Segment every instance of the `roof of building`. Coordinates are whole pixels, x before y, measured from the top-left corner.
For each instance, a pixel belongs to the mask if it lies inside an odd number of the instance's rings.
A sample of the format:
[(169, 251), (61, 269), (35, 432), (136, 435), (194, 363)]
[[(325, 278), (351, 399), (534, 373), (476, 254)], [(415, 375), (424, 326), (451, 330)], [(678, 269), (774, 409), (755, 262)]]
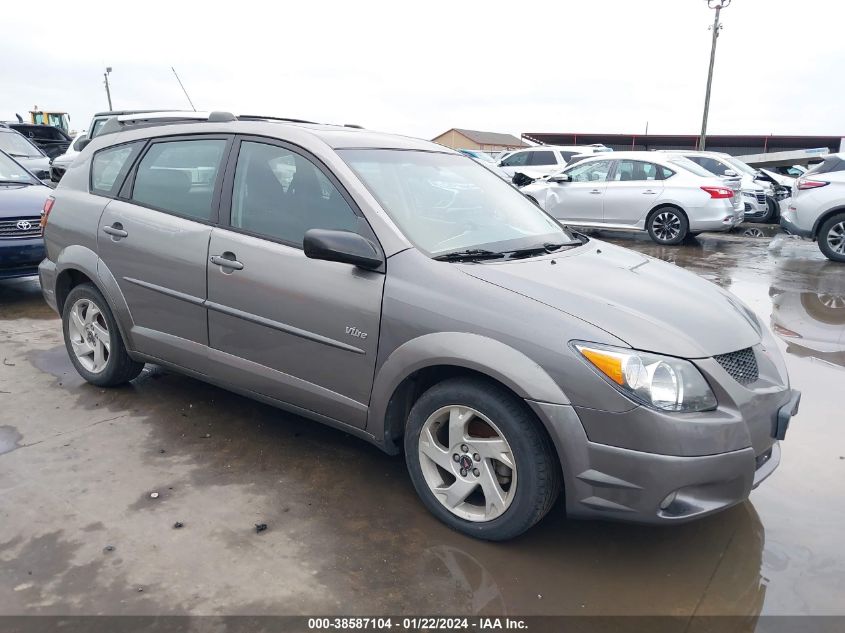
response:
[[(496, 145), (522, 147), (528, 146), (522, 140), (515, 136), (510, 134), (455, 128), (448, 131), (454, 130), (479, 145)], [(447, 131), (437, 137), (442, 136), (449, 132)]]

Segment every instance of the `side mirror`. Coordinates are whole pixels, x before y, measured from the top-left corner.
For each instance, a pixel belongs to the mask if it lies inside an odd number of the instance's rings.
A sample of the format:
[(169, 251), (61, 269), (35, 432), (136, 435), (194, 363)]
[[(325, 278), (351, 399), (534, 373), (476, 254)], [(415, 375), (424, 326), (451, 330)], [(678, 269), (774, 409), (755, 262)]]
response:
[(556, 174), (549, 177), (549, 182), (558, 183), (562, 183), (571, 182), (571, 175), (564, 173), (559, 173), (561, 174)]
[(739, 175), (736, 171), (731, 169), (728, 169), (723, 172), (724, 177), (725, 176), (730, 177), (736, 177)]
[(76, 149), (81, 152), (92, 140), (91, 138), (83, 138), (76, 142)]
[(382, 266), (383, 258), (379, 251), (371, 241), (360, 235), (349, 231), (318, 229), (310, 229), (305, 233), (303, 243), (304, 252), (307, 258), (351, 264), (369, 270), (375, 270)]

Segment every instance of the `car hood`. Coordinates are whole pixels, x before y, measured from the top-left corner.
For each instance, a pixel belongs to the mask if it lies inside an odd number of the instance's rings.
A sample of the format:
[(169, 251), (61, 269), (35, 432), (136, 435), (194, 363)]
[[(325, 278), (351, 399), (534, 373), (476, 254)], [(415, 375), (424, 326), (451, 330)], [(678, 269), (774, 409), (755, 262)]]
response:
[(748, 308), (732, 295), (706, 280), (673, 265), (620, 247), (597, 241), (592, 241), (586, 245), (554, 255), (514, 261), (458, 264), (464, 273), (532, 299), (599, 327), (636, 349), (687, 358), (703, 358), (747, 348), (761, 342), (761, 326)]
[(0, 184), (0, 218), (5, 218), (39, 216), (45, 201), (52, 191), (44, 185)]

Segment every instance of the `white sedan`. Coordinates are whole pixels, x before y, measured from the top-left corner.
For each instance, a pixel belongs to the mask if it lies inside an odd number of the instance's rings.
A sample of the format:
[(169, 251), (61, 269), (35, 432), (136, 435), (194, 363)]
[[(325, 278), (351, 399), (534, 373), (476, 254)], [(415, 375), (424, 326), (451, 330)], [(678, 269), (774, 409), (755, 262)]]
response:
[(682, 157), (659, 153), (630, 151), (599, 155), (585, 159), (555, 174), (538, 179), (522, 188), (523, 193), (535, 201), (547, 212), (564, 223), (582, 227), (630, 231), (647, 231), (655, 242), (666, 245), (680, 244), (687, 236), (706, 231), (729, 231), (744, 220), (743, 208), (737, 191), (696, 164)]

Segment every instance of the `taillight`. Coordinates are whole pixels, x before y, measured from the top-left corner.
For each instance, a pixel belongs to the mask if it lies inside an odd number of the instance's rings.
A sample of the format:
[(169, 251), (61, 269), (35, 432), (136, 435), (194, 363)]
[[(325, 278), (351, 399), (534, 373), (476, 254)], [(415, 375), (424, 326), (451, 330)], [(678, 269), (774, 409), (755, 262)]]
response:
[(806, 180), (801, 180), (800, 178), (797, 182), (797, 188), (800, 190), (804, 190), (813, 189), (825, 186), (830, 183), (826, 181)]
[(40, 224), (41, 232), (43, 238), (45, 228), (47, 223), (49, 214), (53, 207), (55, 201), (54, 197), (51, 196), (46, 199), (43, 208), (41, 212)]
[(701, 189), (710, 194), (711, 198), (718, 199), (726, 199), (731, 198), (735, 195), (732, 189), (726, 187), (712, 186), (701, 186)]

